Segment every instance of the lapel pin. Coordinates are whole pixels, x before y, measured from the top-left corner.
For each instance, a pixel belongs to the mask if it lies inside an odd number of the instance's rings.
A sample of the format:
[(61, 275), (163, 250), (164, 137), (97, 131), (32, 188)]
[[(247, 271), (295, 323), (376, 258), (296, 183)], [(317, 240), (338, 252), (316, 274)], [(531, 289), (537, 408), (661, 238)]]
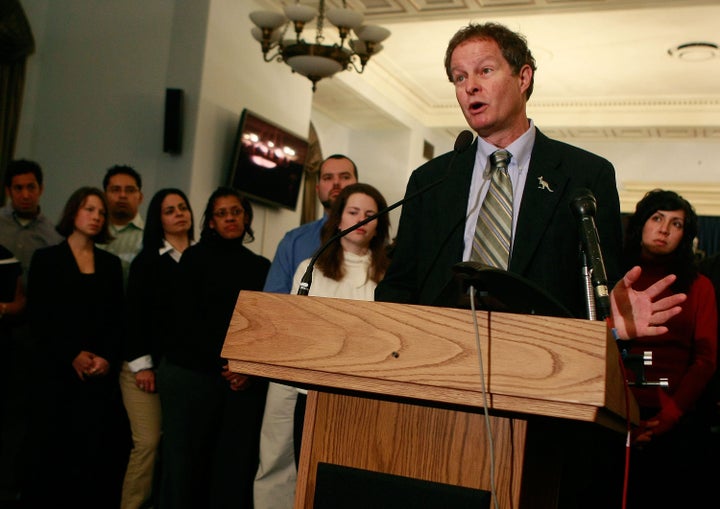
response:
[(554, 192), (551, 188), (548, 182), (544, 180), (543, 176), (539, 176), (538, 179), (538, 189), (540, 189), (545, 190), (550, 192)]

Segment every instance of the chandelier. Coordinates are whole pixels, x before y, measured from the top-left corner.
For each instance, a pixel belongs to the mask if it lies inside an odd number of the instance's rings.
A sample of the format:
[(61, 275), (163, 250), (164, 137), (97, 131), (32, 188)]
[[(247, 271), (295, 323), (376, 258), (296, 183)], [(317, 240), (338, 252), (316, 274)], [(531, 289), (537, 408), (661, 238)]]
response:
[[(332, 76), (342, 70), (354, 70), (359, 73), (363, 72), (369, 59), (383, 48), (381, 42), (390, 36), (390, 30), (376, 25), (363, 25), (363, 15), (347, 8), (345, 0), (342, 1), (342, 8), (332, 8), (325, 11), (325, 0), (320, 0), (318, 10), (306, 5), (301, 5), (298, 0), (294, 4), (286, 5), (283, 14), (270, 11), (257, 11), (250, 13), (249, 17), (256, 26), (251, 29), (252, 36), (261, 44), (264, 59), (267, 63), (274, 60), (287, 63), (293, 71), (306, 77), (312, 82), (312, 88), (314, 93), (318, 80)], [(338, 28), (340, 41), (326, 44), (323, 32), (325, 19)], [(301, 37), (306, 24), (317, 17), (314, 41), (308, 42)], [(296, 37), (285, 39), (284, 37), (292, 22)], [(358, 39), (352, 39), (350, 35), (351, 30)]]

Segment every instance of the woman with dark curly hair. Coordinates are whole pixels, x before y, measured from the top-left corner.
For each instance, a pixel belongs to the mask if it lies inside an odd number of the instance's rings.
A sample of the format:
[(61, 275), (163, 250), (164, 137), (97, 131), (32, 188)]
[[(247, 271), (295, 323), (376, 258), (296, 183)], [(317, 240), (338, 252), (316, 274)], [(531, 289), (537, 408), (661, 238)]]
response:
[(253, 240), (252, 208), (248, 199), (232, 188), (220, 187), (209, 198), (204, 214), (200, 242), (186, 249), (182, 256), (176, 291), (176, 340), (166, 345), (165, 357), (161, 362), (158, 378), (163, 427), (161, 450), (162, 467), (159, 506), (177, 509), (229, 507), (252, 508), (252, 484), (257, 465), (260, 427), (268, 382), (229, 371), (226, 360), (220, 354), (239, 292), (243, 290), (261, 291), (271, 262), (245, 247), (246, 240)]
[[(641, 425), (634, 434), (634, 452), (631, 461), (629, 507), (695, 507), (691, 500), (708, 485), (704, 479), (700, 454), (707, 449), (709, 426), (698, 406), (702, 394), (716, 367), (717, 337), (717, 316), (713, 283), (698, 273), (692, 246), (698, 227), (697, 215), (690, 203), (673, 191), (656, 189), (647, 193), (639, 203), (626, 228), (624, 255), (627, 268), (640, 265), (643, 271), (635, 286), (640, 291), (669, 274), (677, 275), (676, 283), (665, 293), (680, 292), (687, 294), (687, 299), (681, 306), (683, 311), (666, 322), (668, 331), (660, 336), (632, 338), (630, 353), (652, 352), (652, 365), (643, 367), (648, 383), (667, 378), (667, 387), (652, 385), (636, 385), (631, 388), (641, 410)], [(634, 373), (628, 372), (630, 382), (636, 382)]]

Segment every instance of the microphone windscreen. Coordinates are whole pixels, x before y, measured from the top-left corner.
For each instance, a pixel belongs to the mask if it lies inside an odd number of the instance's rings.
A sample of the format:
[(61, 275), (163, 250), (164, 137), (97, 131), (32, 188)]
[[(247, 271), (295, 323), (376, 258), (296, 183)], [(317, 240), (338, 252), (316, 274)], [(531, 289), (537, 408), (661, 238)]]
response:
[(454, 151), (457, 153), (463, 152), (465, 150), (471, 145), (474, 139), (473, 134), (468, 130), (463, 130), (457, 137), (454, 146)]
[(573, 212), (577, 218), (588, 216), (594, 216), (596, 212), (596, 200), (591, 190), (584, 188), (578, 188), (573, 191), (571, 195), (570, 206)]

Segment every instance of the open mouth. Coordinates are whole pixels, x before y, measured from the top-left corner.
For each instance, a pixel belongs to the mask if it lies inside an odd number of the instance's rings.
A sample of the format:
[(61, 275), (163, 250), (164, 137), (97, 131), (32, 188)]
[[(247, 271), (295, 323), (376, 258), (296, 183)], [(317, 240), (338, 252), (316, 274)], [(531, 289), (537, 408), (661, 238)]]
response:
[(469, 104), (469, 110), (472, 112), (477, 112), (487, 106), (487, 104), (482, 102), (474, 102)]

